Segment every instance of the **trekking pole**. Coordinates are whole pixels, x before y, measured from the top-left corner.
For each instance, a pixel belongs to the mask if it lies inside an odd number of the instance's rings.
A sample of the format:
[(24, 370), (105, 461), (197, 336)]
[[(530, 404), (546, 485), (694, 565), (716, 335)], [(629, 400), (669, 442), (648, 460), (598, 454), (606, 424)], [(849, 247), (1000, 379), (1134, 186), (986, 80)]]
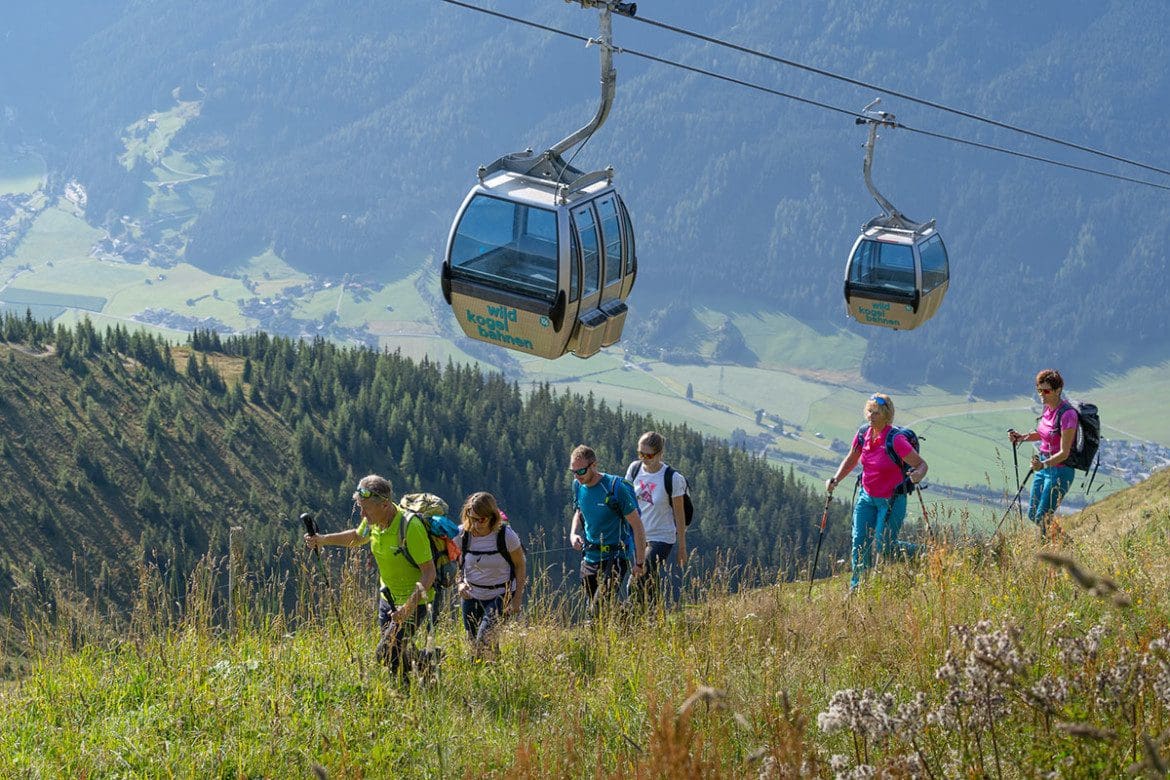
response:
[(830, 492), (827, 496), (820, 524), (818, 540), (813, 563), (810, 569), (809, 588), (808, 596), (811, 597), (813, 581), (825, 530), (827, 523), (828, 514), (832, 499), (832, 495)]
[(927, 540), (930, 541), (933, 537), (933, 532), (928, 518), (928, 514), (922, 494), (923, 487), (920, 485), (915, 485), (915, 491), (918, 495), (923, 514), (923, 518), (927, 533)]
[[(1020, 480), (1018, 458), (1018, 441), (1013, 441), (1013, 461), (1015, 477), (1018, 482)], [(1014, 428), (1009, 428), (1008, 431), (1009, 435), (1017, 433)], [(1022, 512), (1022, 504), (1020, 507), (1020, 518), (1023, 519)]]
[[(993, 535), (998, 534), (1003, 523), (1010, 511), (1013, 504), (1020, 500), (1023, 488), (1028, 480), (1034, 472), (1031, 466), (1020, 483), (1019, 487), (1015, 496), (997, 525)], [(1022, 502), (1020, 506), (1021, 517), (1022, 519)]]
[[(365, 674), (351, 648), (348, 636), (343, 623), (335, 600), (327, 596), (343, 639), (350, 661), (359, 666), (359, 672)], [(310, 513), (301, 513), (300, 518), (308, 535), (317, 536), (318, 532), (314, 519)], [(325, 581), (327, 590), (331, 593), (332, 589), (327, 569), (321, 557), (319, 548), (314, 548), (314, 554), (320, 571)]]

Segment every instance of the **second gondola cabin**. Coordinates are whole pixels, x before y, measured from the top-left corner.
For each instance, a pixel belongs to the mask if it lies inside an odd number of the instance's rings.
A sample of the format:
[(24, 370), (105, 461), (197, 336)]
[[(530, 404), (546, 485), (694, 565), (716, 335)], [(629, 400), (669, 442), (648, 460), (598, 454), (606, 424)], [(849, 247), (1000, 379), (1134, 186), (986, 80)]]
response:
[(935, 229), (933, 220), (925, 224), (895, 227), (885, 223), (879, 218), (867, 224), (853, 246), (847, 266), (844, 285), (848, 314), (862, 323), (902, 330), (913, 329), (930, 319), (937, 311), (949, 286), (949, 271), (947, 253), (941, 237)]
[(584, 174), (547, 153), (538, 157), (528, 152), (505, 157), (479, 172), (479, 183), (469, 192), (451, 228), (442, 273), (442, 292), (467, 337), (549, 359), (571, 353), (583, 359), (620, 340), (628, 309), (625, 300), (633, 287), (637, 266), (633, 231), (627, 208), (612, 183), (612, 169)]

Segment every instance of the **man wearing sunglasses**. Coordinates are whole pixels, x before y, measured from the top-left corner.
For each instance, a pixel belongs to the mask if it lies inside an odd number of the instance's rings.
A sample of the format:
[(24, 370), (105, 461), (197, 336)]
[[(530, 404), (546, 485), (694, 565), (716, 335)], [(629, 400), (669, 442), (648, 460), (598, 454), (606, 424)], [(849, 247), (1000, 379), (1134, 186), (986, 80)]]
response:
[(595, 614), (601, 601), (599, 595), (610, 597), (620, 594), (631, 564), (633, 577), (643, 575), (646, 540), (637, 500), (629, 483), (617, 475), (603, 473), (597, 468), (595, 451), (586, 445), (579, 445), (571, 454), (569, 469), (574, 478), (574, 508), (570, 536), (570, 540), (575, 550), (584, 552), (580, 571), (591, 614)]
[[(417, 515), (407, 515), (394, 503), (394, 493), (390, 482), (379, 475), (368, 475), (360, 480), (352, 497), (363, 515), (357, 528), (327, 534), (305, 535), (305, 542), (312, 549), (328, 545), (352, 547), (369, 544), (380, 574), (379, 623), (383, 635), (378, 647), (378, 658), (386, 662), (392, 674), (406, 682), (413, 649), (412, 637), (426, 618), (426, 608), (433, 598), (433, 586), (436, 576), (431, 545), (422, 521), (413, 522)], [(399, 546), (399, 523), (407, 523), (404, 546)]]

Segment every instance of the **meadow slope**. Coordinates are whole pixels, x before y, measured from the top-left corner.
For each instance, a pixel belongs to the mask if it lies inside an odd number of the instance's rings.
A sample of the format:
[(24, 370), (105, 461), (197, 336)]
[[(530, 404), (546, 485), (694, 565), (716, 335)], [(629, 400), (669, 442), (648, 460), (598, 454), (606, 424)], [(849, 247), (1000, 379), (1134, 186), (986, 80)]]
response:
[(1154, 776), (1166, 766), (1170, 689), (1166, 541), (1170, 534), (1170, 471), (1066, 518), (1052, 541), (1042, 545), (1031, 528), (1013, 529), (991, 541), (957, 536), (932, 541), (929, 554), (915, 562), (887, 562), (850, 597), (843, 577), (808, 583), (764, 583), (732, 595), (719, 581), (704, 583), (682, 609), (647, 619), (612, 616), (587, 628), (570, 619), (571, 603), (537, 582), (524, 619), (507, 626), (496, 662), (473, 662), (452, 621), (442, 622), (437, 643), (448, 652), (437, 684), (420, 684), (407, 696), (371, 663), (370, 572), (359, 552), (336, 557), (330, 597), (302, 557), (296, 610), (281, 617), (271, 597), (280, 583), (253, 582), (237, 603), (230, 631), (211, 607), (222, 584), (222, 562), (208, 561), (194, 575), (184, 604), (170, 603), (154, 572), (143, 569), (135, 615), (122, 625), (36, 622), (27, 629), (34, 649), (27, 672), (6, 686), (0, 711), (0, 766), (8, 776), (221, 776), (440, 777), (870, 777), (872, 771), (903, 777), (1079, 777)]

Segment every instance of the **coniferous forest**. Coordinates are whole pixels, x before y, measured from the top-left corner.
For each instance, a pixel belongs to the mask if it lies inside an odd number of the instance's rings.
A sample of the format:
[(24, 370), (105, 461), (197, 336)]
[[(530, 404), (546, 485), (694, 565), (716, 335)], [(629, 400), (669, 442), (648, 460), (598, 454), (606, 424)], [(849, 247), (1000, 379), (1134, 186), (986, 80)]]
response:
[[(358, 478), (372, 472), (388, 476), (399, 493), (424, 490), (439, 494), (455, 507), (473, 490), (493, 491), (526, 541), (531, 561), (558, 583), (566, 565), (574, 588), (576, 555), (566, 548), (569, 502), (568, 453), (579, 442), (591, 443), (605, 469), (624, 472), (640, 433), (655, 428), (666, 435), (668, 460), (690, 478), (697, 515), (687, 537), (694, 552), (690, 572), (699, 577), (718, 561), (734, 568), (756, 563), (783, 580), (804, 575), (823, 503), (794, 477), (721, 442), (546, 386), (524, 388), (466, 366), (445, 366), (319, 341), (301, 342), (259, 334), (225, 339), (210, 331), (195, 332), (185, 346), (174, 348), (147, 333), (114, 328), (100, 333), (86, 321), (71, 330), (8, 315), (0, 323), (0, 458), (7, 476), (0, 521), (9, 546), (0, 575), (0, 588), (18, 607), (66, 590), (116, 610), (129, 603), (140, 566), (156, 567), (177, 600), (185, 593), (186, 578), (200, 558), (226, 556), (229, 527), (243, 527), (250, 570), (260, 575), (291, 567), (301, 554), (299, 512), (311, 511), (325, 531), (355, 525), (350, 498)], [(843, 508), (835, 503), (819, 571), (825, 572), (847, 546)]]

